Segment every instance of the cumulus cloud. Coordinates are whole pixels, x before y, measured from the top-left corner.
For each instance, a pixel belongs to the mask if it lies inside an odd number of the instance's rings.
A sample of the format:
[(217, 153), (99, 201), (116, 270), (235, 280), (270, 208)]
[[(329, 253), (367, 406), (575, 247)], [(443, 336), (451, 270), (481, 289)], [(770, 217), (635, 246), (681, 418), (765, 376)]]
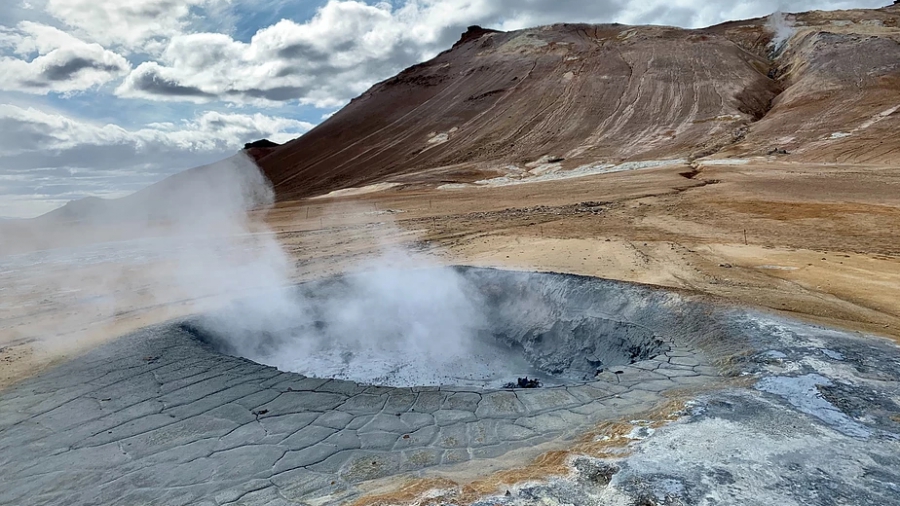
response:
[(321, 8), (313, 18), (301, 24), (286, 19), (258, 31), (248, 43), (237, 41), (225, 34), (201, 33), (180, 35), (172, 38), (157, 62), (146, 62), (137, 67), (116, 91), (119, 96), (167, 100), (209, 101), (214, 99), (242, 103), (281, 102), (294, 100), (319, 107), (333, 107), (360, 93), (387, 72), (427, 56), (429, 49), (423, 47), (422, 41), (410, 42), (405, 26), (395, 22), (396, 15), (388, 4), (371, 5), (353, 1), (331, 1)]
[[(244, 143), (265, 137), (280, 143), (295, 138), (313, 127), (305, 122), (260, 114), (239, 114), (208, 111), (186, 121), (167, 123), (152, 123), (142, 128), (130, 130), (111, 124), (99, 124), (48, 111), (0, 104), (0, 211), (0, 215), (33, 215), (37, 209), (43, 212), (73, 199), (89, 196), (117, 196), (140, 188), (181, 170), (225, 158), (242, 148)], [(30, 201), (32, 205), (22, 206), (23, 201)]]
[(198, 9), (215, 8), (221, 4), (228, 4), (231, 0), (46, 0), (45, 11), (78, 34), (90, 40), (108, 47), (119, 47), (128, 52), (140, 52), (154, 54), (168, 39), (185, 31), (196, 18)]
[(131, 66), (125, 58), (94, 43), (87, 43), (56, 28), (36, 23), (23, 21), (14, 29), (0, 29), (0, 44), (13, 54), (0, 57), (0, 90), (45, 94), (49, 92), (70, 92), (84, 90), (101, 85), (125, 75), (131, 70)]
[(356, 0), (328, 0), (311, 19), (301, 22), (286, 20), (260, 29), (247, 44), (220, 33), (198, 33), (177, 35), (171, 38), (157, 60), (139, 65), (116, 91), (119, 96), (157, 100), (202, 102), (216, 100), (238, 103), (272, 103), (293, 101), (321, 108), (332, 108), (342, 104), (377, 82), (416, 62), (426, 59), (449, 47), (468, 25), (477, 24), (509, 30), (558, 22), (598, 22), (651, 23), (692, 27), (709, 25), (727, 20), (766, 15), (786, 5), (796, 9), (881, 5), (877, 0), (844, 1), (832, 0), (786, 2), (774, 0), (726, 6), (693, 0), (659, 0), (647, 2), (562, 0), (410, 0), (403, 2), (368, 3)]

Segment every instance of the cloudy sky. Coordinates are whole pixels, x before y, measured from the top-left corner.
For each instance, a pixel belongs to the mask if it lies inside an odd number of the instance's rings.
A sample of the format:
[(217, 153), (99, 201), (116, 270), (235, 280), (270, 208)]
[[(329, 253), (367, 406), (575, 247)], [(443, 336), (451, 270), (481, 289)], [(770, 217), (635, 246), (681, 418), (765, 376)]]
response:
[(470, 24), (511, 29), (558, 22), (612, 22), (700, 27), (728, 20), (764, 16), (778, 9), (787, 11), (884, 6), (890, 0), (821, 0), (722, 2), (703, 0), (425, 0), (0, 0), (0, 217), (31, 217), (85, 196), (118, 197), (182, 170), (229, 156), (247, 142), (264, 137), (280, 142), (299, 136), (373, 84), (450, 46)]

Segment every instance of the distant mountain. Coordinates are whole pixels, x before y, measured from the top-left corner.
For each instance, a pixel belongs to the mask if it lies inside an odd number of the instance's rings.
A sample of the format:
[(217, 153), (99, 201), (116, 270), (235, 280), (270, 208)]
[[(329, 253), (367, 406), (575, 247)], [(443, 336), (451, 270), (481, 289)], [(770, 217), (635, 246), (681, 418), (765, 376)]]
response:
[[(892, 160), (900, 145), (900, 137), (894, 134), (900, 126), (900, 6), (881, 9), (806, 13), (788, 16), (785, 20), (753, 19), (693, 30), (654, 26), (561, 24), (508, 33), (471, 27), (451, 49), (376, 85), (310, 132), (269, 152), (259, 162), (281, 198), (297, 198), (390, 179), (431, 182), (478, 178), (486, 171), (553, 157), (569, 169), (585, 164), (677, 158), (770, 155), (802, 160), (880, 163)], [(775, 30), (787, 40), (772, 41)]]
[(257, 141), (251, 142), (244, 145), (243, 151), (258, 162), (265, 157), (272, 153), (277, 148), (281, 146), (281, 145), (267, 139), (262, 139)]
[(174, 175), (125, 197), (110, 200), (93, 197), (72, 201), (61, 207), (34, 219), (39, 222), (76, 223), (99, 225), (123, 223), (148, 223), (183, 222), (185, 217), (247, 210), (266, 204), (272, 200), (271, 189), (249, 155), (243, 152), (216, 163), (190, 169)]

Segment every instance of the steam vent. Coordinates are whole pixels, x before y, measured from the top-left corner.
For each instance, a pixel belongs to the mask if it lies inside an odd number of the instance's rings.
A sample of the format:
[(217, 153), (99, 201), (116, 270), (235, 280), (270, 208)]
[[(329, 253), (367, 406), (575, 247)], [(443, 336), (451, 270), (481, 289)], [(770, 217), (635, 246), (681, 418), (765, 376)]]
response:
[[(239, 356), (313, 377), (350, 380), (377, 386), (410, 387), (433, 386), (496, 389), (525, 377), (537, 380), (543, 386), (569, 386), (593, 383), (599, 375), (657, 358), (673, 350), (676, 337), (659, 325), (660, 318), (671, 317), (661, 301), (647, 306), (643, 294), (627, 290), (623, 285), (575, 276), (525, 274), (493, 270), (458, 268), (452, 274), (433, 269), (437, 276), (445, 277), (460, 274), (458, 286), (473, 305), (459, 308), (442, 300), (427, 308), (406, 308), (407, 318), (402, 307), (374, 300), (352, 310), (361, 316), (358, 328), (346, 328), (346, 305), (353, 305), (353, 292), (362, 292), (379, 277), (397, 277), (396, 273), (357, 274), (299, 286), (295, 306), (305, 308), (304, 314), (291, 316), (261, 332), (237, 332), (227, 315), (243, 312), (241, 303), (225, 310), (225, 318), (213, 316), (185, 324), (184, 328), (222, 353)], [(415, 278), (426, 285), (433, 277), (422, 270)], [(398, 299), (413, 299), (417, 293), (398, 293)], [(422, 326), (428, 335), (409, 336)], [(451, 326), (454, 320), (468, 320), (469, 325)]]
[[(450, 342), (438, 342), (434, 363), (423, 363), (430, 350), (397, 350), (375, 357), (365, 350), (366, 335), (343, 341), (329, 336), (336, 322), (325, 320), (332, 302), (360, 286), (351, 275), (298, 286), (291, 294), (310, 302), (308, 313), (254, 336), (218, 325), (221, 313), (146, 329), (116, 341), (22, 383), (0, 396), (3, 477), (0, 504), (296, 504), (391, 503), (390, 496), (373, 496), (373, 490), (414, 480), (441, 480), (447, 504), (529, 504), (536, 496), (585, 505), (606, 494), (634, 501), (671, 490), (692, 503), (749, 470), (769, 476), (773, 484), (808, 494), (857, 493), (877, 504), (894, 504), (900, 466), (898, 423), (889, 416), (897, 395), (898, 349), (890, 343), (710, 304), (684, 295), (614, 281), (570, 275), (456, 267), (453, 272), (488, 318), (471, 326), (471, 338), (462, 349), (470, 360), (457, 361)], [(514, 492), (454, 488), (452, 479), (501, 473), (531, 460)], [(299, 362), (286, 354), (292, 343), (306, 352), (308, 375), (280, 370), (257, 361), (279, 362), (283, 369)], [(617, 443), (641, 439), (660, 431), (633, 455)], [(395, 314), (364, 314), (374, 333)], [(503, 387), (525, 376), (540, 381), (539, 388)], [(559, 472), (560, 465), (571, 466), (559, 478), (531, 486), (528, 481)], [(783, 448), (784, 440), (803, 438), (803, 448)], [(302, 343), (312, 335), (325, 336), (315, 348)], [(233, 312), (261, 297), (256, 294), (226, 311)], [(597, 456), (614, 455), (622, 451), (613, 465)], [(739, 457), (748, 451), (757, 456), (751, 462)], [(828, 352), (815, 351), (824, 337)], [(605, 426), (613, 435), (593, 432)]]

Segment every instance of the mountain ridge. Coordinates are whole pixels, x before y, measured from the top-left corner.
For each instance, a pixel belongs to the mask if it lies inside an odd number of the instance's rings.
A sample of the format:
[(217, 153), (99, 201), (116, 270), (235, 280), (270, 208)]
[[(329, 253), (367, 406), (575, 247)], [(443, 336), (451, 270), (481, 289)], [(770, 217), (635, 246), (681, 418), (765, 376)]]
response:
[[(714, 155), (728, 157), (788, 155), (805, 160), (848, 159), (846, 146), (831, 149), (843, 124), (861, 123), (880, 114), (877, 123), (894, 113), (872, 109), (872, 104), (900, 100), (889, 87), (900, 75), (890, 62), (900, 60), (897, 6), (873, 10), (823, 11), (786, 15), (791, 35), (775, 52), (771, 17), (734, 21), (699, 29), (652, 26), (561, 24), (509, 32), (486, 31), (474, 26), (451, 48), (372, 87), (315, 129), (273, 151), (260, 164), (282, 200), (318, 195), (342, 188), (392, 180), (411, 182), (470, 181), (492, 174), (503, 175), (507, 166), (519, 168), (546, 155), (564, 159), (563, 170), (594, 163), (615, 163), (672, 158), (694, 159)], [(893, 143), (878, 150), (861, 147), (855, 157), (868, 162), (882, 162), (897, 147)], [(828, 96), (822, 96), (823, 71), (835, 74)], [(813, 108), (824, 108), (834, 117), (822, 118)], [(868, 50), (861, 66), (854, 53)], [(858, 94), (875, 97), (868, 106)], [(897, 122), (892, 116), (878, 131)]]

